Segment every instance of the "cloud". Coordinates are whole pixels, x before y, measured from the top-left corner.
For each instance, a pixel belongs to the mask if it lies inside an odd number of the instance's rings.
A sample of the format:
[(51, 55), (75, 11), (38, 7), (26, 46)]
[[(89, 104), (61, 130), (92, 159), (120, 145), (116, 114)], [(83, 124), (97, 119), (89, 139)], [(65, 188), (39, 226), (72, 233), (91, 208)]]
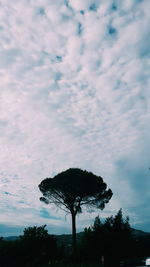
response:
[[(148, 202), (149, 196), (147, 190), (149, 184), (147, 168), (149, 155), (147, 149), (149, 142), (149, 108), (150, 104), (149, 79), (149, 0), (138, 1), (130, 0), (125, 2), (117, 1), (65, 1), (61, 0), (53, 1), (44, 0), (30, 1), (25, 0), (12, 3), (6, 0), (1, 2), (0, 19), (1, 40), (0, 45), (0, 77), (1, 81), (0, 94), (0, 157), (1, 175), (0, 190), (2, 198), (1, 214), (3, 214), (2, 223), (7, 225), (11, 223), (15, 225), (17, 216), (19, 216), (18, 225), (24, 225), (38, 221), (44, 224), (46, 213), (41, 213), (42, 207), (39, 201), (40, 193), (37, 187), (41, 180), (48, 176), (53, 176), (59, 172), (70, 167), (81, 167), (102, 176), (114, 193), (113, 199), (101, 216), (107, 216), (107, 211), (114, 213), (121, 207), (128, 213), (132, 214), (134, 202), (134, 216), (139, 222), (141, 229), (147, 221), (146, 216), (147, 210), (142, 210), (142, 206)], [(60, 227), (63, 222), (52, 218), (64, 216), (61, 212), (56, 215), (54, 209), (50, 214), (50, 224)], [(78, 218), (78, 227), (83, 226), (88, 217), (85, 213), (83, 219)], [(91, 221), (94, 216), (95, 212), (91, 217)]]

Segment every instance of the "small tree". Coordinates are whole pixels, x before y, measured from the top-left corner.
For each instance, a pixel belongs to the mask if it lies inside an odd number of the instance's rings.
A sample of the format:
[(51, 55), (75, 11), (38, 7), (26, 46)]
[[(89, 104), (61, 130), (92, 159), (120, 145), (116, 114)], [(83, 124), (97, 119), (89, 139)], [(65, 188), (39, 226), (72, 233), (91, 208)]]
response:
[(85, 205), (89, 208), (95, 208), (104, 209), (106, 202), (107, 204), (112, 196), (112, 192), (110, 189), (106, 190), (107, 186), (103, 181), (103, 179), (99, 176), (97, 176), (90, 172), (84, 171), (80, 169), (76, 168), (71, 168), (58, 174), (53, 178), (46, 178), (40, 183), (39, 188), (43, 195), (44, 196), (39, 199), (47, 204), (53, 203), (67, 212), (71, 213), (72, 221), (72, 228), (73, 246), (74, 254), (76, 251), (76, 215), (82, 212), (82, 206)]
[(40, 241), (49, 237), (49, 235), (47, 229), (45, 229), (46, 225), (42, 225), (44, 226), (36, 226), (25, 228), (23, 232), (25, 233), (21, 236), (20, 237), (21, 240), (34, 241), (32, 240), (36, 241), (39, 241), (40, 239)]
[(132, 230), (130, 226), (128, 217), (123, 217), (122, 209), (120, 209), (115, 216), (107, 217), (104, 221), (100, 221), (99, 215), (96, 217), (93, 224), (89, 229), (85, 229), (81, 240), (80, 253), (85, 259), (89, 261), (94, 259), (98, 261), (100, 258), (100, 256), (104, 256), (106, 266), (118, 266), (119, 260), (124, 260), (128, 258), (132, 255), (134, 255), (134, 249), (136, 252), (136, 244), (133, 239)]
[(97, 216), (94, 221), (94, 224), (92, 228), (93, 231), (99, 231), (100, 228), (101, 230), (102, 225), (103, 225), (99, 217), (100, 216)]
[[(111, 264), (113, 260), (115, 261), (119, 261), (119, 259), (122, 259), (129, 256), (130, 255), (132, 240), (132, 233), (131, 228), (129, 222), (129, 217), (123, 217), (122, 209), (120, 209), (115, 216), (111, 216), (105, 219), (103, 223), (98, 225), (97, 220), (98, 222), (97, 216), (95, 219), (93, 227), (95, 246), (95, 248), (97, 244), (97, 250), (100, 254), (100, 249), (104, 255), (106, 255), (107, 260), (111, 262)], [(102, 242), (102, 247), (101, 245)]]
[[(53, 260), (56, 258), (57, 250), (56, 240), (55, 240), (54, 236), (48, 234), (48, 230), (44, 228), (47, 226), (45, 225), (42, 226), (36, 226), (25, 228), (22, 236), (20, 236), (20, 240), (25, 253), (22, 257), (22, 259), (23, 257), (25, 262), (32, 263), (35, 265), (33, 266), (39, 266), (39, 264), (43, 264), (47, 263), (51, 260)], [(22, 251), (23, 253), (23, 248)]]

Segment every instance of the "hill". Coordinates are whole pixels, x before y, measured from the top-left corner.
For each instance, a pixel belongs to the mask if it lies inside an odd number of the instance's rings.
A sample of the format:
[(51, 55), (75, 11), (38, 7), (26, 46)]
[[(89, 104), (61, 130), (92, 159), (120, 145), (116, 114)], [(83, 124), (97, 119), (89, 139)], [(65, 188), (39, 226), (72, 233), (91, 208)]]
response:
[[(56, 239), (57, 242), (59, 246), (64, 245), (62, 246), (69, 248), (67, 249), (71, 248), (72, 244), (72, 235), (70, 234), (63, 234), (61, 235), (53, 235)], [(149, 232), (145, 232), (141, 230), (139, 230), (132, 228), (132, 233), (135, 238), (146, 237), (150, 237), (150, 233)], [(19, 239), (19, 236), (7, 236), (9, 237), (4, 237), (4, 240), (11, 241)], [(82, 238), (83, 234), (83, 232), (79, 232), (81, 233), (77, 233), (77, 243)]]
[(133, 236), (137, 238), (142, 237), (150, 237), (150, 233), (149, 232), (145, 232), (141, 230), (139, 230), (132, 228), (132, 232)]

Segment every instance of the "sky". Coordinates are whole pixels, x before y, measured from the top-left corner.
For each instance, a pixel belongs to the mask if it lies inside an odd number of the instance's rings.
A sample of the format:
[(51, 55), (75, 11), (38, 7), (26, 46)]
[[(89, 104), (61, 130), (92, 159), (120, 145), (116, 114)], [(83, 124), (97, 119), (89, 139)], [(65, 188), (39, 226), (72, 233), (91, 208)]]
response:
[(73, 167), (93, 172), (95, 174), (101, 176), (113, 192), (113, 197), (103, 211), (97, 210), (90, 213), (86, 211), (77, 217), (77, 230), (81, 231), (92, 224), (95, 217), (99, 214), (102, 219), (115, 214), (121, 207), (125, 216), (129, 216), (132, 227), (150, 232), (150, 168), (150, 34), (150, 0), (44, 0), (0, 0), (0, 235), (4, 236), (21, 234), (24, 228), (29, 226), (46, 224), (50, 233), (58, 234), (71, 232), (70, 216), (52, 206), (45, 205), (39, 201), (41, 194), (38, 188), (39, 183), (46, 177), (53, 177), (60, 172)]

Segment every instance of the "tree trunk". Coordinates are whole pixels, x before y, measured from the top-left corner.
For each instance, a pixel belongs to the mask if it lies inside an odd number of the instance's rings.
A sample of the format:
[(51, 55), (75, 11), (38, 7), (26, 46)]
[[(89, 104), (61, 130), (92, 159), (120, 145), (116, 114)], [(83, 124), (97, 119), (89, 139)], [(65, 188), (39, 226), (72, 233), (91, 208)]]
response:
[(76, 216), (74, 212), (72, 214), (71, 212), (72, 218), (72, 239), (73, 251), (74, 257), (76, 254), (76, 248), (77, 250), (76, 241)]

